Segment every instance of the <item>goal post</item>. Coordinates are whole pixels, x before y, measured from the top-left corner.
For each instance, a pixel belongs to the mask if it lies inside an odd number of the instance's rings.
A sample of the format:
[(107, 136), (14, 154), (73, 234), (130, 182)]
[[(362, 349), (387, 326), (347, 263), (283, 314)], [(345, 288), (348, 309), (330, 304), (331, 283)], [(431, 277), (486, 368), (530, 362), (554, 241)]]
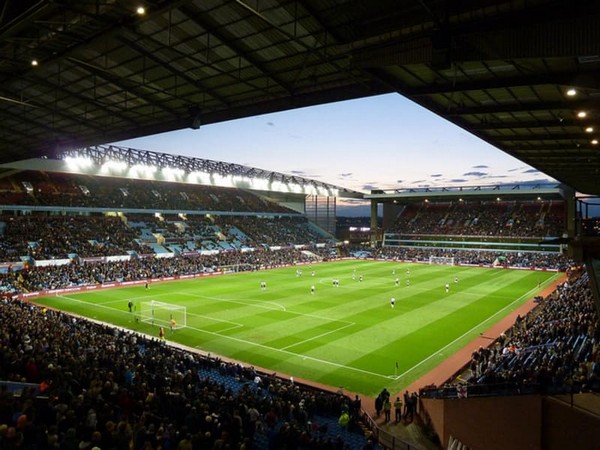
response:
[(429, 264), (446, 265), (455, 265), (455, 258), (453, 257), (433, 256), (429, 256)]
[(144, 301), (140, 302), (136, 309), (140, 323), (141, 322), (165, 328), (171, 328), (174, 330), (184, 328), (187, 326), (187, 314), (186, 307), (184, 306), (151, 300), (152, 301)]

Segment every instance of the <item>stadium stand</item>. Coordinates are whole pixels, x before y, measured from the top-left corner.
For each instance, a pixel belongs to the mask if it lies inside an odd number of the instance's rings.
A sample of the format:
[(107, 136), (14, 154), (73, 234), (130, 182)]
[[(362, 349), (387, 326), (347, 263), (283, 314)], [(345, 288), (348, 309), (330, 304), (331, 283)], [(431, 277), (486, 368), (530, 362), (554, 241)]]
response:
[[(563, 210), (560, 204), (542, 206), (534, 202), (480, 205), (477, 217), (469, 215), (473, 207), (461, 202), (405, 207), (391, 235), (401, 231), (406, 243), (380, 247), (338, 247), (333, 237), (297, 213), (242, 190), (131, 180), (115, 182), (89, 176), (71, 176), (31, 172), (3, 184), (6, 205), (0, 218), (0, 260), (15, 265), (0, 273), (3, 323), (15, 323), (3, 331), (1, 379), (5, 381), (2, 444), (8, 448), (39, 445), (54, 448), (67, 447), (70, 442), (80, 448), (157, 448), (161, 447), (238, 448), (375, 448), (365, 437), (386, 442), (377, 417), (357, 410), (346, 396), (302, 386), (247, 367), (164, 345), (160, 341), (33, 306), (14, 299), (22, 293), (221, 271), (255, 270), (360, 253), (364, 257), (386, 260), (429, 262), (431, 257), (452, 258), (454, 264), (568, 270), (574, 263), (561, 252), (524, 250), (510, 246), (519, 240), (561, 235)], [(473, 362), (460, 373), (462, 381), (421, 391), (421, 398), (457, 397), (461, 395), (504, 395), (510, 392), (593, 390), (598, 389), (597, 317), (590, 307), (585, 277), (579, 277), (544, 300), (533, 314), (519, 320), (519, 328), (508, 332), (496, 343), (475, 353)], [(463, 236), (467, 229), (476, 243), (479, 235), (508, 245), (501, 249), (472, 249), (446, 245), (452, 237)], [(410, 419), (420, 422), (428, 416), (412, 395)], [(83, 376), (75, 376), (84, 355), (93, 368)], [(349, 427), (339, 427), (339, 417), (347, 409), (351, 416)], [(62, 336), (66, 344), (59, 348), (54, 336)], [(127, 349), (124, 355), (114, 355), (117, 348)], [(202, 211), (178, 211), (192, 206)], [(118, 205), (118, 216), (108, 212)], [(152, 215), (144, 205), (152, 205)], [(107, 360), (119, 362), (109, 367)]]
[[(0, 355), (0, 379), (4, 380), (0, 388), (0, 448), (8, 450), (75, 448), (82, 450), (97, 448), (109, 450), (188, 448), (234, 448), (239, 449), (266, 448), (327, 448), (359, 450), (367, 446), (367, 439), (357, 425), (359, 411), (354, 401), (341, 393), (331, 393), (300, 385), (248, 367), (166, 345), (160, 341), (17, 301), (3, 300), (0, 309), (2, 323)], [(338, 418), (347, 412), (349, 419), (348, 426), (340, 426)]]
[(561, 235), (564, 230), (564, 202), (514, 201), (509, 202), (487, 201), (453, 201), (451, 202), (425, 202), (408, 204), (401, 213), (396, 222), (389, 230), (390, 233), (400, 233), (408, 235), (483, 236), (502, 237), (509, 236), (532, 237), (556, 237)]
[(539, 306), (525, 317), (518, 317), (513, 327), (503, 334), (488, 347), (483, 347), (474, 353), (470, 364), (457, 378), (440, 389), (423, 389), (421, 396), (472, 396), (544, 393), (597, 392), (600, 388), (600, 361), (598, 357), (598, 344), (599, 340), (598, 317), (589, 283), (588, 275), (584, 273), (577, 277), (573, 276), (546, 298), (539, 298)]
[(242, 190), (212, 186), (203, 186), (175, 183), (153, 182), (154, 181), (101, 177), (88, 175), (64, 174), (29, 171), (26, 171), (7, 177), (2, 187), (3, 205), (26, 205), (97, 208), (113, 208), (146, 210), (207, 211), (222, 211), (277, 213), (290, 214), (297, 213), (278, 204)]

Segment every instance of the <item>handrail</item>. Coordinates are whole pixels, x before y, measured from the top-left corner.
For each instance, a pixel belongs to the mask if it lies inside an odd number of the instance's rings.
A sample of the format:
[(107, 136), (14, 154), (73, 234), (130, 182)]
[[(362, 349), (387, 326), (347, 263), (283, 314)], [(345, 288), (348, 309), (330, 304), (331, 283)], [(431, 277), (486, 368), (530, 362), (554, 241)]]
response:
[(419, 450), (418, 448), (387, 431), (380, 428), (372, 417), (362, 409), (362, 420), (372, 433), (376, 443), (385, 450)]

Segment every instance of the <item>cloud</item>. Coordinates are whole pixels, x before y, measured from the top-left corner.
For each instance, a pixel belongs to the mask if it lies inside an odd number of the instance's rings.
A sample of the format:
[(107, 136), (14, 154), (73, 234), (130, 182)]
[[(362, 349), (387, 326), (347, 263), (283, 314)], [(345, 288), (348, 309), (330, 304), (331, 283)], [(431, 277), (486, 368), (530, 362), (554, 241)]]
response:
[(323, 175), (312, 173), (302, 170), (293, 170), (291, 171), (286, 173), (292, 176), (296, 176), (305, 178), (310, 179), (318, 179), (323, 177)]
[(450, 182), (455, 183), (463, 183), (469, 181), (465, 179), (451, 179)]
[(492, 175), (485, 177), (489, 179), (502, 178), (507, 178), (507, 176), (505, 175)]
[(549, 184), (556, 184), (557, 182), (558, 181), (548, 178), (542, 178), (544, 179), (540, 179), (521, 181), (517, 181), (509, 183), (508, 184), (528, 185)]
[(416, 184), (425, 182), (427, 180), (416, 180), (418, 181), (414, 181), (410, 184)]
[(343, 173), (339, 174), (339, 177), (344, 178), (352, 176), (352, 173)]
[(370, 205), (370, 200), (354, 199), (349, 198), (347, 199), (343, 198), (345, 199), (340, 199), (340, 202), (346, 205)]
[(379, 188), (374, 184), (365, 184), (362, 186), (362, 190), (369, 191), (371, 191), (377, 189)]
[(444, 176), (441, 174), (434, 174), (430, 175), (432, 178), (438, 178)]
[(473, 172), (467, 172), (462, 175), (464, 176), (468, 176), (481, 177), (486, 176), (489, 174), (485, 172), (471, 171)]
[(512, 172), (520, 170), (526, 167), (524, 166), (520, 166), (522, 167), (512, 168), (514, 169), (509, 169), (506, 171), (511, 172)]
[(538, 170), (536, 169), (531, 168), (533, 169), (529, 169), (522, 172), (523, 173), (542, 173)]
[(480, 164), (482, 165), (478, 165), (472, 166), (472, 168), (477, 169), (482, 169), (489, 168), (489, 166), (488, 165)]

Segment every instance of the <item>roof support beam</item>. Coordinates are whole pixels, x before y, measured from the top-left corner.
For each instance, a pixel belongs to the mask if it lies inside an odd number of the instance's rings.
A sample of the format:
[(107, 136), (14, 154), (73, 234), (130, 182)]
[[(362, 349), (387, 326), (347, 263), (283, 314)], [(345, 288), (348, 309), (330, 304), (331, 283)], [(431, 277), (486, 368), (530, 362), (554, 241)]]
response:
[(500, 142), (533, 141), (537, 142), (550, 141), (581, 141), (585, 142), (589, 141), (589, 136), (586, 136), (583, 132), (578, 134), (572, 134), (566, 133), (562, 134), (549, 134), (545, 133), (531, 134), (507, 135), (490, 135), (489, 140), (495, 142)]
[[(123, 79), (116, 76), (109, 72), (84, 61), (75, 58), (69, 57), (68, 61), (78, 66), (89, 73), (94, 75), (112, 84), (120, 89), (124, 92), (131, 92), (139, 99), (143, 100), (147, 103), (173, 116), (177, 117), (178, 115), (175, 111), (166, 108), (160, 104), (160, 102), (153, 99), (151, 94), (145, 91), (146, 90), (158, 91), (156, 89), (146, 85), (141, 86), (140, 84)], [(160, 93), (171, 96), (172, 95), (163, 91), (159, 91)], [(180, 99), (183, 105), (185, 102), (181, 99)]]
[(276, 84), (286, 91), (289, 96), (293, 93), (293, 87), (288, 85), (286, 82), (267, 69), (264, 63), (252, 56), (250, 48), (241, 44), (239, 39), (226, 31), (226, 28), (220, 26), (206, 14), (200, 15), (185, 7), (180, 7), (179, 10), (183, 12), (188, 18), (207, 32), (215, 37), (239, 56), (247, 61), (258, 70)]
[(140, 44), (126, 37), (121, 35), (117, 39), (132, 48), (137, 52), (141, 54), (167, 70), (176, 76), (181, 78), (187, 82), (201, 89), (203, 92), (216, 99), (224, 106), (228, 106), (227, 100), (214, 91), (208, 88), (200, 81), (195, 79), (173, 67), (169, 62), (165, 61), (155, 53), (147, 50)]
[(63, 87), (50, 82), (46, 79), (30, 76), (25, 79), (36, 84), (45, 86), (66, 96), (75, 98), (82, 102), (82, 103), (91, 105), (91, 107), (100, 109), (108, 116), (115, 116), (120, 120), (126, 122), (135, 127), (138, 125), (135, 121), (124, 115), (119, 112), (114, 108), (109, 109), (106, 105), (75, 92), (68, 90)]
[(552, 120), (538, 120), (520, 121), (508, 120), (504, 121), (494, 120), (489, 120), (478, 123), (469, 123), (468, 128), (472, 130), (492, 131), (497, 130), (538, 129), (551, 128), (558, 128), (575, 127), (582, 128), (587, 124), (581, 120), (577, 121), (572, 119), (560, 118)]
[(434, 82), (432, 85), (415, 88), (402, 88), (402, 94), (409, 96), (422, 96), (484, 90), (500, 89), (503, 88), (507, 89), (522, 86), (555, 85), (584, 88), (585, 89), (600, 89), (600, 78), (597, 71), (588, 69), (589, 70), (579, 70), (575, 73), (545, 74), (522, 75), (515, 77), (505, 77), (481, 80), (452, 81), (445, 83)]
[(515, 25), (519, 20), (513, 15), (512, 20), (494, 21), (485, 28), (485, 21), (461, 23), (457, 17), (455, 25), (451, 25), (442, 33), (433, 29), (419, 35), (401, 35), (390, 39), (383, 36), (375, 44), (358, 48), (352, 52), (353, 62), (356, 67), (364, 68), (397, 65), (430, 64), (439, 69), (448, 68), (454, 62), (493, 60), (508, 60), (545, 57), (550, 58), (600, 54), (600, 33), (598, 25), (600, 14), (597, 7), (590, 7), (590, 14), (572, 18), (560, 15), (558, 10), (554, 19), (541, 22)]
[(549, 102), (543, 103), (518, 103), (510, 104), (487, 105), (459, 107), (453, 107), (443, 114), (447, 117), (454, 117), (468, 115), (485, 115), (501, 113), (522, 112), (547, 111), (570, 111), (585, 110), (591, 108), (597, 109), (598, 105), (600, 101), (596, 100), (589, 101), (587, 100), (581, 100), (579, 101)]

